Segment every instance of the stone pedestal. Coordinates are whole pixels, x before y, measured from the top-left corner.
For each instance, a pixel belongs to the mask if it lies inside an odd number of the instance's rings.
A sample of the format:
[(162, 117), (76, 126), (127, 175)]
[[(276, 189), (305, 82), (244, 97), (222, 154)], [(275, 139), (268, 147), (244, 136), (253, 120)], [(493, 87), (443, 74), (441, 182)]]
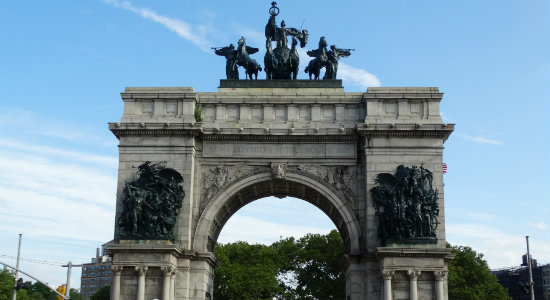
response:
[(178, 262), (178, 258), (186, 254), (179, 245), (174, 245), (167, 241), (142, 241), (139, 243), (136, 241), (119, 241), (119, 244), (113, 243), (107, 244), (107, 252), (112, 258), (113, 281), (111, 291), (111, 299), (117, 299), (121, 300), (130, 299), (136, 299), (140, 300), (151, 299), (158, 299), (169, 300), (173, 291), (170, 290), (170, 278), (177, 269)]
[(447, 290), (446, 282), (443, 274), (447, 273), (448, 262), (454, 258), (454, 255), (449, 248), (423, 248), (419, 247), (415, 248), (379, 247), (376, 255), (379, 261), (384, 280), (384, 290), (381, 298), (386, 300), (393, 299), (405, 299), (416, 300), (421, 299), (446, 300)]

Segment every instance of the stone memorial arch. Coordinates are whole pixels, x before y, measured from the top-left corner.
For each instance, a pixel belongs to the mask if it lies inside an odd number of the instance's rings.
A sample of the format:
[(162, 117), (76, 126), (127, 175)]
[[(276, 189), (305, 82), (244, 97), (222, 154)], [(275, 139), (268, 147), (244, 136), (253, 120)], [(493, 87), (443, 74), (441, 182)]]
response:
[(109, 128), (119, 140), (119, 164), (118, 189), (114, 240), (107, 245), (113, 263), (112, 300), (149, 299), (212, 299), (217, 260), (213, 251), (218, 235), (229, 218), (244, 205), (266, 196), (295, 197), (315, 205), (332, 220), (344, 240), (345, 250), (347, 299), (438, 299), (447, 299), (447, 266), (453, 255), (446, 249), (442, 163), (443, 145), (455, 126), (443, 123), (438, 109), (443, 94), (435, 87), (396, 87), (370, 88), (365, 92), (352, 93), (344, 91), (340, 80), (221, 80), (217, 92), (196, 92), (192, 87), (129, 87), (121, 94), (125, 110), (119, 122), (109, 124)]

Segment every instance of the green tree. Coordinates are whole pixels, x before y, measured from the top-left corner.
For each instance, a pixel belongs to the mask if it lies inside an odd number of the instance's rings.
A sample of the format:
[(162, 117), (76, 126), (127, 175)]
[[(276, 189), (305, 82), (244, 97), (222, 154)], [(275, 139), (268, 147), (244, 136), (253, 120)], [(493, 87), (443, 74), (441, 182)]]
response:
[(57, 298), (55, 293), (49, 288), (43, 284), (39, 282), (35, 282), (30, 288), (28, 291), (28, 294), (31, 300), (56, 300)]
[(487, 263), (483, 258), (483, 254), (475, 252), (472, 248), (465, 246), (452, 246), (448, 245), (456, 255), (455, 259), (449, 263), (448, 283), (449, 289), (449, 300), (513, 300), (508, 294), (507, 290), (500, 285), (497, 278), (490, 270)]
[(81, 300), (82, 298), (82, 296), (79, 290), (77, 289), (71, 288), (70, 291), (70, 299), (73, 300)]
[(0, 273), (0, 300), (10, 300), (12, 299), (14, 283), (14, 276), (7, 268), (3, 268), (1, 272)]
[(90, 298), (92, 300), (109, 300), (110, 298), (110, 286), (103, 286), (94, 293)]
[(297, 259), (293, 270), (296, 274), (297, 285), (295, 290), (300, 299), (327, 299), (331, 296), (337, 299), (345, 299), (345, 273), (343, 268), (344, 248), (342, 239), (338, 231), (332, 230), (329, 234), (325, 235), (317, 234), (309, 234), (299, 239), (297, 244), (299, 248)]
[(245, 242), (234, 242), (236, 243), (220, 244), (216, 246), (215, 253), (220, 266), (216, 269), (214, 281), (215, 286), (214, 293), (214, 298), (218, 300), (227, 300), (240, 299), (244, 300), (259, 299), (270, 299), (284, 291), (279, 285), (277, 280), (278, 262), (277, 252), (271, 247), (259, 244), (251, 245)]

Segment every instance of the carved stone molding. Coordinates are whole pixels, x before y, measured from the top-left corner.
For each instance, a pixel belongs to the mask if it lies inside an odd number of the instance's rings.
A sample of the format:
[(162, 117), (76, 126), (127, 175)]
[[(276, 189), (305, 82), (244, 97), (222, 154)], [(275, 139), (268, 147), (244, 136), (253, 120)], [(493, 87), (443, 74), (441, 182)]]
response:
[(351, 187), (350, 184), (353, 175), (350, 175), (349, 167), (345, 166), (328, 167), (313, 165), (300, 165), (295, 168), (289, 168), (288, 173), (297, 173), (314, 179), (335, 192), (337, 194), (339, 194), (350, 203), (354, 203), (355, 196)]
[(448, 271), (434, 271), (434, 276), (436, 280), (440, 281), (445, 279), (448, 273)]
[(290, 166), (285, 162), (273, 162), (269, 167), (257, 166), (235, 165), (232, 166), (220, 165), (208, 168), (203, 172), (203, 177), (201, 202), (199, 210), (202, 213), (210, 201), (225, 190), (230, 187), (232, 183), (257, 174), (266, 173), (270, 172), (274, 179), (286, 179), (290, 173), (297, 174), (311, 178), (338, 194), (350, 203), (354, 203), (355, 199), (355, 195), (350, 186), (353, 176), (347, 166), (342, 166), (330, 167), (314, 165), (306, 165)]
[(271, 169), (272, 175), (274, 179), (286, 179), (286, 175), (287, 165), (286, 163), (271, 163)]
[(172, 265), (167, 265), (169, 266), (161, 266), (160, 268), (164, 275), (167, 276), (171, 276), (172, 274), (176, 269), (176, 267)]
[(381, 274), (384, 280), (391, 280), (393, 275), (394, 275), (395, 271), (396, 270), (383, 270), (382, 269)]
[(110, 269), (112, 269), (110, 270), (116, 274), (114, 275), (121, 275), (121, 273), (123, 270), (123, 266), (117, 265), (111, 265)]
[(148, 269), (148, 266), (142, 265), (140, 266), (136, 266), (135, 269), (138, 273), (138, 275), (143, 276), (145, 275)]
[(328, 168), (323, 166), (309, 165), (299, 165), (297, 168), (298, 171), (304, 172), (312, 175), (316, 177), (321, 180), (328, 182), (329, 181), (328, 172)]
[(178, 273), (178, 269), (176, 268), (175, 267), (171, 274), (171, 278), (175, 278), (177, 273)]
[(411, 280), (417, 280), (418, 276), (422, 273), (421, 272), (420, 270), (408, 270), (407, 274), (408, 274)]
[(220, 165), (206, 170), (203, 174), (202, 198), (200, 208), (200, 213), (205, 209), (208, 202), (218, 194), (228, 188), (235, 181), (260, 173), (269, 172), (268, 167), (258, 167), (242, 165), (227, 166)]

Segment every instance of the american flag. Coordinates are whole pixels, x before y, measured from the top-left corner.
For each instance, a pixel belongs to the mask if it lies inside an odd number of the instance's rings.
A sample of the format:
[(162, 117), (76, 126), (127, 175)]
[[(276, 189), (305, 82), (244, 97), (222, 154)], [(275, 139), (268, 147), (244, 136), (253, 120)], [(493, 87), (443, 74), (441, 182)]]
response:
[(442, 170), (443, 174), (446, 174), (447, 170), (447, 164), (446, 163), (442, 163)]

